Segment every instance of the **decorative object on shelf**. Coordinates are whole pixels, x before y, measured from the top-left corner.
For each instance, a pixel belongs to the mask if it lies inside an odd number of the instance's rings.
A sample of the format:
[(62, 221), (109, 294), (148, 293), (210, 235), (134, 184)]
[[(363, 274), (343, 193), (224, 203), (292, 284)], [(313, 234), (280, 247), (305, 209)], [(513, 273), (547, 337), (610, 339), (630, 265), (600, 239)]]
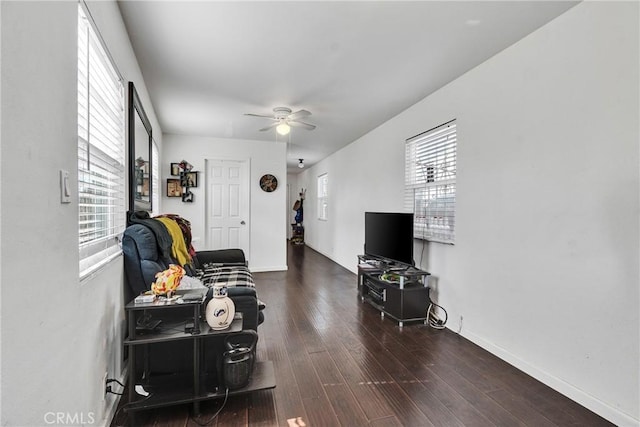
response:
[(167, 197), (181, 197), (182, 195), (182, 189), (180, 183), (180, 179), (174, 179), (170, 178), (168, 179), (167, 180), (167, 188), (166, 186)]
[(198, 187), (198, 172), (196, 171), (192, 171), (190, 172), (186, 172), (181, 175), (181, 176), (183, 180), (182, 185), (188, 187)]
[(259, 182), (260, 186), (261, 189), (266, 192), (272, 192), (276, 190), (278, 185), (278, 181), (276, 177), (270, 174), (266, 174), (261, 177)]
[(180, 168), (178, 163), (171, 163), (170, 166), (170, 171), (172, 176), (179, 176), (180, 172)]
[(384, 273), (379, 276), (379, 279), (388, 283), (399, 284), (401, 279), (401, 275), (394, 273)]
[(299, 160), (298, 167), (302, 169), (303, 168), (305, 167), (304, 163), (304, 159), (300, 158)]
[(192, 203), (194, 200), (194, 195), (190, 190), (189, 192), (188, 188), (186, 192), (182, 194), (182, 201), (188, 203)]
[(155, 275), (156, 281), (152, 283), (151, 288), (152, 292), (157, 295), (167, 295), (168, 298), (178, 287), (182, 278), (185, 274), (185, 270), (181, 266), (174, 264), (170, 264), (169, 268), (163, 271), (159, 272)]
[(179, 164), (180, 169), (182, 169), (181, 173), (182, 172), (187, 172), (191, 171), (193, 167), (190, 163), (185, 160), (182, 160)]
[(229, 327), (234, 318), (235, 312), (235, 307), (234, 303), (227, 295), (227, 286), (223, 285), (215, 285), (213, 288), (213, 298), (208, 303), (206, 307), (206, 320), (211, 329), (216, 330), (222, 330)]

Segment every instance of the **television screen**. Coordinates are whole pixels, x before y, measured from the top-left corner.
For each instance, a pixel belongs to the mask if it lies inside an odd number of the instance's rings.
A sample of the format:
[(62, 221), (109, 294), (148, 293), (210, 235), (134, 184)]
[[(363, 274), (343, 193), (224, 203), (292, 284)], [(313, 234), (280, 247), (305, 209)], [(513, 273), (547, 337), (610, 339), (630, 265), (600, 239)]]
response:
[(413, 265), (413, 213), (405, 213), (365, 212), (365, 254), (370, 256), (385, 258), (407, 264)]

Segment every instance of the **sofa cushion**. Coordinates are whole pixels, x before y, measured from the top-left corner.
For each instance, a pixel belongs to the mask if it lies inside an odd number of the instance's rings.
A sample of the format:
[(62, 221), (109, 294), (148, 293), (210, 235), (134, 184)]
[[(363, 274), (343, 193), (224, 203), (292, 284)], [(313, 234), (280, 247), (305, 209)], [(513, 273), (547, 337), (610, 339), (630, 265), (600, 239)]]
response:
[(126, 228), (124, 233), (122, 247), (124, 255), (125, 269), (128, 283), (134, 297), (150, 288), (151, 284), (155, 279), (155, 273), (165, 270), (168, 266), (165, 261), (161, 258), (157, 246), (155, 236), (152, 231), (143, 225), (136, 224)]
[(160, 259), (155, 236), (145, 226), (137, 224), (132, 226), (127, 229), (128, 234), (137, 241), (137, 247), (140, 258), (146, 260), (156, 260)]

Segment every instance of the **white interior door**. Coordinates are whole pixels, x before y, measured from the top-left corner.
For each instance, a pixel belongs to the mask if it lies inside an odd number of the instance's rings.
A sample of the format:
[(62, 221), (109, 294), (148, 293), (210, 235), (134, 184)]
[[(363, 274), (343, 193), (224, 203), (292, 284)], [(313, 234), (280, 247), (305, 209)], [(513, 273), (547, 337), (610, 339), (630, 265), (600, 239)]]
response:
[(250, 229), (249, 218), (249, 160), (241, 160), (207, 159), (206, 164), (207, 201), (206, 226), (207, 230), (206, 237), (206, 244), (208, 249), (215, 249), (238, 248), (243, 249), (248, 260), (250, 251), (249, 234)]

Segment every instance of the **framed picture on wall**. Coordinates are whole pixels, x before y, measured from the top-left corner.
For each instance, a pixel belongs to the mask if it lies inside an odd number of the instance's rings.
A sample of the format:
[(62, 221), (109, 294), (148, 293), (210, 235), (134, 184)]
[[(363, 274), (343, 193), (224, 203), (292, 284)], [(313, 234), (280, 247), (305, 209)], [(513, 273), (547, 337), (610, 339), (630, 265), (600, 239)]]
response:
[(182, 201), (184, 202), (193, 203), (194, 201), (194, 194), (190, 191), (188, 191), (182, 195)]
[(194, 187), (198, 187), (198, 172), (196, 171), (193, 171), (189, 172), (185, 172), (182, 177), (183, 182), (182, 183), (183, 186)]
[(181, 197), (182, 195), (182, 187), (180, 181), (180, 179), (173, 179), (169, 178), (171, 179), (167, 179), (167, 187), (166, 189), (167, 193), (167, 197)]
[(171, 163), (170, 166), (170, 171), (172, 176), (179, 176), (180, 174), (180, 170), (179, 163)]

